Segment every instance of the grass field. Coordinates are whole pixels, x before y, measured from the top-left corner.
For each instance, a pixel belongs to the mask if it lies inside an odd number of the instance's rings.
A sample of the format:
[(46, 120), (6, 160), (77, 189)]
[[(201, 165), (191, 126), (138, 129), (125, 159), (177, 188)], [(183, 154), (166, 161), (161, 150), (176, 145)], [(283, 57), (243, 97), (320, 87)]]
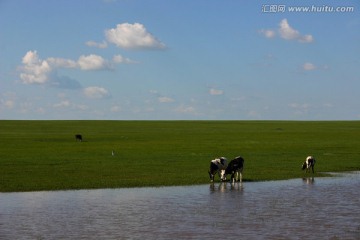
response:
[[(323, 172), (360, 170), (360, 121), (354, 121), (186, 121), (11, 121), (1, 120), (0, 125), (0, 192), (47, 190), (82, 189), (151, 186), (189, 185), (209, 182), (208, 171), (210, 160), (223, 155), (229, 160), (241, 154), (245, 160), (244, 181), (254, 181), (299, 178), (312, 175), (303, 173), (300, 168), (307, 155), (313, 155), (317, 160), (314, 176), (323, 176)], [(83, 135), (83, 142), (76, 142), (74, 136), (77, 132)], [(115, 155), (111, 154), (114, 149)]]

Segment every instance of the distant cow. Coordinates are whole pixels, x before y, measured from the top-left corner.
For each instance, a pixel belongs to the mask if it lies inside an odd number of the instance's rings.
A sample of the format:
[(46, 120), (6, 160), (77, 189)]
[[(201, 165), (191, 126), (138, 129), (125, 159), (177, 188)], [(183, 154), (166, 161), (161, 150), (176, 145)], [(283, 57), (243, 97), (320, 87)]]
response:
[(76, 141), (78, 141), (82, 142), (82, 135), (80, 134), (76, 134), (75, 137)]
[(211, 161), (210, 166), (210, 167), (209, 171), (208, 171), (211, 182), (213, 182), (215, 176), (217, 172), (219, 176), (222, 181), (225, 180), (225, 169), (226, 169), (228, 165), (227, 163), (227, 159), (224, 157), (220, 157), (222, 158), (217, 158)]
[(227, 174), (231, 174), (231, 176), (230, 181), (233, 182), (237, 181), (242, 182), (242, 173), (244, 166), (244, 159), (240, 156), (239, 156), (232, 160), (231, 160), (227, 167), (225, 171), (225, 179), (226, 181), (226, 176)]
[(311, 167), (312, 173), (314, 173), (314, 168), (315, 162), (316, 162), (314, 157), (312, 156), (308, 156), (302, 166), (302, 170), (306, 170), (306, 172), (309, 172), (310, 170)]

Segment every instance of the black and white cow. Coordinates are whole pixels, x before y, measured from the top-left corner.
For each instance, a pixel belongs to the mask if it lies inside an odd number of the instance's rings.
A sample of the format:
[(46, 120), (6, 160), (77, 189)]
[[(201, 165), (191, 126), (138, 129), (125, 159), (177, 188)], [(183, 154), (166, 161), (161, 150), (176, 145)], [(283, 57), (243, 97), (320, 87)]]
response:
[(242, 173), (244, 166), (244, 159), (240, 156), (239, 156), (232, 160), (231, 160), (227, 167), (225, 171), (225, 179), (226, 181), (226, 176), (227, 174), (231, 174), (231, 176), (230, 181), (233, 182), (237, 181), (242, 182)]
[(82, 135), (80, 134), (76, 134), (75, 137), (76, 141), (78, 141), (82, 142)]
[(312, 156), (308, 156), (302, 166), (302, 170), (306, 170), (306, 172), (309, 172), (310, 170), (311, 167), (312, 173), (314, 173), (314, 168), (315, 162), (316, 162), (314, 157)]
[(219, 176), (222, 181), (226, 179), (225, 176), (225, 169), (226, 169), (228, 165), (227, 163), (227, 159), (224, 157), (220, 157), (222, 158), (217, 158), (211, 161), (210, 163), (210, 167), (209, 171), (208, 171), (211, 182), (213, 182), (215, 176), (217, 172)]

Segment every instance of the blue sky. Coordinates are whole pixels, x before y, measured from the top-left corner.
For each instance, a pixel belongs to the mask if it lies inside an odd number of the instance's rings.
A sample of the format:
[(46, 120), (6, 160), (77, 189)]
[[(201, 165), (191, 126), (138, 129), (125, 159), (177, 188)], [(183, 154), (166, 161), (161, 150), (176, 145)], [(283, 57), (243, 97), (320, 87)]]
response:
[[(285, 1), (193, 0), (91, 0), (87, 1), (73, 0), (0, 0), (0, 119), (100, 119), (123, 120), (342, 120), (360, 120), (360, 3), (356, 1)], [(292, 7), (300, 7), (296, 13)]]

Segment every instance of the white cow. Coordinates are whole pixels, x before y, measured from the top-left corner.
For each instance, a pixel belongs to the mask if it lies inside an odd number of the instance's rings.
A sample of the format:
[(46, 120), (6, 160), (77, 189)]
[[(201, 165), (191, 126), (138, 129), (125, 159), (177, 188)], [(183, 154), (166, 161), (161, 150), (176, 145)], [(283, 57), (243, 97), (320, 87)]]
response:
[(306, 172), (309, 172), (310, 170), (311, 167), (312, 173), (314, 173), (314, 168), (315, 162), (316, 162), (314, 157), (312, 156), (308, 156), (302, 166), (302, 170), (306, 170)]

